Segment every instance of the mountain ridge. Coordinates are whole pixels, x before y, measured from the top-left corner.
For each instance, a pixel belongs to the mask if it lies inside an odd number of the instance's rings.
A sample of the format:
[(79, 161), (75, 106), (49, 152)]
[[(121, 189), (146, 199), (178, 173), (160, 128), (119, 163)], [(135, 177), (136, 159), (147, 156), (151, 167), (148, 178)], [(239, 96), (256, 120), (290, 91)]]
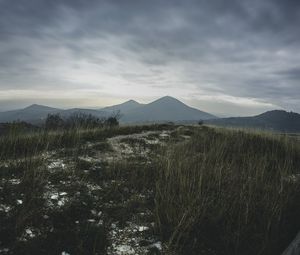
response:
[(120, 104), (106, 107), (96, 110), (91, 109), (75, 108), (67, 109), (65, 110), (37, 104), (33, 104), (22, 109), (0, 113), (0, 122), (18, 121), (25, 121), (33, 123), (41, 123), (46, 118), (48, 114), (59, 114), (63, 117), (67, 117), (75, 113), (81, 113), (90, 114), (99, 117), (105, 117), (113, 115), (120, 112), (121, 122), (126, 123), (143, 123), (164, 122), (171, 121), (175, 122), (186, 121), (193, 121), (193, 122), (206, 119), (216, 118), (215, 116), (197, 109), (189, 106), (177, 99), (170, 96), (165, 96), (147, 104), (142, 104), (132, 99)]
[(171, 121), (175, 122), (180, 121), (196, 121), (215, 118), (217, 117), (213, 115), (187, 105), (175, 98), (169, 96), (165, 96), (154, 101), (137, 108), (133, 109), (126, 114), (122, 119), (125, 123), (136, 122), (134, 123), (147, 122), (156, 122)]
[(118, 111), (120, 111), (122, 115), (123, 114), (126, 114), (127, 112), (128, 111), (141, 106), (143, 105), (136, 101), (131, 99), (123, 103), (115, 105), (105, 107), (100, 109), (100, 110), (113, 112)]
[(38, 104), (32, 104), (22, 109), (0, 112), (0, 123), (16, 121), (25, 121), (34, 124), (42, 124), (48, 114), (59, 114), (63, 117), (67, 117), (75, 113), (91, 114), (97, 117), (108, 117), (120, 111), (120, 122), (126, 124), (153, 123), (166, 122), (170, 121), (176, 123), (196, 123), (201, 120), (208, 124), (230, 127), (240, 127), (264, 129), (285, 132), (300, 132), (300, 114), (292, 112), (288, 112), (283, 110), (273, 110), (262, 113), (255, 116), (218, 118), (211, 114), (189, 106), (177, 99), (170, 96), (165, 96), (146, 104), (142, 104), (134, 100), (129, 100), (123, 103), (102, 108), (97, 110), (93, 109), (73, 108), (65, 110)]
[(252, 128), (270, 130), (281, 132), (294, 133), (300, 133), (300, 114), (293, 112), (288, 112), (284, 110), (272, 110), (254, 116), (248, 117), (236, 117), (222, 118), (211, 120), (204, 121), (208, 124), (212, 124), (220, 126), (231, 127)]

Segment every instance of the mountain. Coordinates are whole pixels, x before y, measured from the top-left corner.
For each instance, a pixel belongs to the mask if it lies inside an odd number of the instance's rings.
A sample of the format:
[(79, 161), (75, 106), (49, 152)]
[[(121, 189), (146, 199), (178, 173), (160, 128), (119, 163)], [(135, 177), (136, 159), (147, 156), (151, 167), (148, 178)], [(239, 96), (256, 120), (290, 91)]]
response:
[(89, 109), (74, 108), (65, 110), (41, 105), (34, 104), (30, 106), (23, 109), (16, 110), (4, 112), (0, 112), (0, 123), (10, 122), (15, 121), (24, 121), (35, 124), (39, 124), (43, 122), (46, 118), (48, 114), (60, 114), (60, 116), (65, 117), (65, 118), (71, 116), (73, 114), (78, 113), (89, 114), (93, 115), (97, 117), (106, 117), (110, 115), (110, 113), (102, 111)]
[(34, 124), (41, 123), (46, 118), (48, 114), (53, 114), (58, 113), (63, 117), (67, 117), (75, 113), (79, 113), (90, 114), (99, 117), (105, 117), (113, 115), (116, 112), (120, 111), (122, 117), (120, 121), (124, 123), (139, 123), (162, 122), (168, 121), (179, 122), (189, 122), (217, 118), (210, 114), (188, 106), (177, 99), (167, 96), (148, 104), (141, 104), (133, 100), (130, 100), (124, 103), (103, 108), (99, 110), (85, 109), (75, 108), (64, 110), (36, 104), (30, 106), (23, 109), (5, 112), (0, 112), (0, 123), (7, 122), (16, 121), (16, 120), (29, 122)]
[(58, 112), (62, 111), (61, 109), (35, 104), (32, 105), (27, 107), (23, 109), (4, 112), (0, 112), (0, 123), (3, 122), (10, 122), (18, 120), (21, 121), (34, 122), (38, 122), (42, 120), (49, 114), (57, 113)]
[(139, 106), (127, 111), (121, 119), (122, 122), (129, 123), (156, 122), (173, 121), (173, 122), (194, 121), (204, 120), (208, 119), (217, 118), (210, 114), (188, 106), (180, 101), (170, 96), (166, 96), (159, 99), (151, 103), (143, 105), (139, 105)]
[(130, 111), (132, 110), (140, 107), (144, 105), (142, 104), (141, 104), (134, 100), (130, 100), (120, 104), (111, 106), (100, 109), (100, 110), (110, 112), (116, 112), (120, 111), (121, 114), (126, 114)]
[(120, 111), (121, 115), (120, 121), (124, 123), (148, 123), (172, 121), (173, 122), (185, 122), (189, 123), (203, 120), (208, 124), (231, 127), (241, 127), (263, 129), (271, 130), (281, 132), (300, 133), (300, 114), (292, 112), (287, 112), (283, 110), (275, 110), (266, 112), (256, 116), (248, 117), (217, 118), (210, 114), (188, 106), (180, 101), (170, 96), (166, 96), (148, 104), (141, 104), (133, 100), (130, 100), (124, 103), (103, 108), (98, 110), (75, 108), (65, 110), (41, 105), (34, 104), (23, 109), (4, 112), (0, 112), (0, 123), (16, 121), (25, 121), (34, 124), (38, 124), (44, 121), (48, 114), (53, 114), (58, 113), (63, 117), (68, 117), (75, 113), (79, 113), (90, 114), (100, 118), (110, 116), (115, 112)]
[(287, 112), (283, 110), (272, 110), (274, 111), (269, 111), (256, 116), (250, 117), (239, 117), (223, 118), (205, 121), (205, 123), (223, 126), (232, 127), (246, 127), (262, 129), (272, 130), (281, 132), (296, 133), (300, 132), (300, 114), (292, 112)]

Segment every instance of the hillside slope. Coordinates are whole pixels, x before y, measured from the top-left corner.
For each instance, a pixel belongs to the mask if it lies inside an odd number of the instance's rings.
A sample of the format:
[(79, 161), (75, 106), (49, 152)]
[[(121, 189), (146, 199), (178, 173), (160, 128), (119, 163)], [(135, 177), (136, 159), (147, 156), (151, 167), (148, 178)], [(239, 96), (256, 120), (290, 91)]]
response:
[(256, 116), (250, 117), (238, 117), (224, 118), (205, 121), (206, 123), (211, 124), (223, 126), (238, 127), (246, 127), (271, 130), (282, 132), (299, 133), (300, 131), (300, 114), (292, 112), (287, 112), (283, 110), (272, 110), (274, 111), (269, 111)]
[(55, 108), (50, 107), (41, 105), (34, 104), (32, 105), (27, 107), (23, 109), (16, 110), (3, 112), (0, 112), (0, 123), (3, 122), (22, 121), (33, 122), (37, 122), (42, 120), (49, 114), (58, 113), (62, 111), (61, 109)]

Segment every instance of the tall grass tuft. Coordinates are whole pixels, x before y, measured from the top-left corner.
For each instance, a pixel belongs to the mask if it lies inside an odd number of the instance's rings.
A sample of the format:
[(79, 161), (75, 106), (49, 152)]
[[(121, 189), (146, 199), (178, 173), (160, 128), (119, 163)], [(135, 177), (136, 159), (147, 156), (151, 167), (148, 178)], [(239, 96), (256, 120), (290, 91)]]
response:
[(224, 131), (203, 127), (189, 141), (172, 147), (161, 158), (159, 175), (156, 187), (156, 216), (158, 225), (162, 235), (168, 242), (170, 248), (184, 254), (268, 254), (272, 255), (279, 254), (288, 244), (300, 228), (300, 198), (299, 194), (300, 188), (299, 176), (300, 170), (300, 153), (299, 144), (292, 142), (288, 138), (256, 133), (250, 133), (239, 131)]
[(174, 129), (174, 126), (165, 124), (159, 124), (161, 125), (129, 126), (104, 127), (96, 128), (83, 128), (65, 129), (54, 131), (43, 129), (35, 132), (25, 133), (15, 132), (15, 130), (11, 130), (7, 136), (0, 136), (0, 161), (3, 160), (24, 158), (41, 153), (53, 150), (57, 150), (67, 148), (75, 148), (83, 144), (88, 141), (94, 142), (104, 140), (107, 138), (118, 135), (124, 135), (154, 130)]

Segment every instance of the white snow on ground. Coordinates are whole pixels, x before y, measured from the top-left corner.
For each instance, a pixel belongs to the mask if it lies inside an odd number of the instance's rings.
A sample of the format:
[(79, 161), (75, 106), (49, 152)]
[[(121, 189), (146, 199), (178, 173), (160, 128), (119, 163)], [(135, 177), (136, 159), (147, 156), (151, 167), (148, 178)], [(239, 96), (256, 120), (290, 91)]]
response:
[(17, 185), (21, 183), (21, 180), (20, 179), (12, 178), (14, 179), (10, 179), (9, 182), (9, 183), (13, 185)]
[(166, 138), (170, 137), (169, 131), (163, 131), (162, 134), (161, 132), (159, 136), (162, 138)]
[(286, 177), (283, 178), (284, 181), (288, 182), (293, 184), (299, 182), (300, 180), (300, 174), (294, 174), (290, 175)]
[(9, 250), (8, 248), (4, 248), (0, 249), (0, 254), (8, 254)]
[(58, 159), (56, 160), (51, 162), (48, 166), (49, 171), (50, 170), (53, 169), (62, 168), (60, 169), (65, 169), (66, 166), (64, 162), (62, 161), (64, 160)]
[(102, 187), (99, 185), (91, 183), (87, 183), (86, 185), (89, 190), (92, 191), (102, 190)]
[[(106, 139), (111, 146), (114, 152), (113, 154), (108, 155), (105, 157), (108, 162), (113, 161), (120, 160), (137, 155), (140, 156), (147, 157), (150, 151), (150, 149), (143, 146), (137, 146), (137, 148), (123, 141), (127, 139), (130, 140), (130, 139), (138, 141), (139, 140), (144, 143), (149, 145), (154, 144), (163, 144), (167, 138), (169, 140), (170, 131), (149, 131), (145, 132), (127, 135), (121, 135)], [(153, 135), (157, 136), (157, 138), (153, 137)]]
[[(125, 227), (118, 227), (117, 222), (111, 224), (111, 229), (109, 233), (109, 238), (112, 244), (108, 248), (107, 253), (108, 255), (123, 254), (136, 254), (140, 255), (145, 254), (150, 250), (148, 249), (154, 249), (161, 250), (161, 242), (157, 241), (153, 239), (148, 240), (151, 234), (145, 235), (144, 232), (151, 231), (150, 227), (146, 226), (141, 226), (134, 223), (128, 221)], [(150, 244), (142, 246), (139, 244), (143, 241)]]
[(29, 227), (25, 229), (23, 233), (19, 239), (21, 241), (25, 242), (29, 240), (30, 239), (32, 239), (41, 234), (39, 230), (32, 227)]
[(155, 248), (160, 251), (162, 250), (162, 243), (159, 241), (149, 246), (149, 248)]
[(0, 211), (7, 213), (9, 213), (10, 212), (12, 208), (9, 206), (4, 204), (0, 204)]
[[(108, 238), (111, 244), (108, 248), (107, 255), (143, 254), (147, 254), (150, 249), (162, 250), (162, 245), (153, 234), (154, 223), (146, 220), (141, 220), (141, 216), (149, 216), (147, 211), (135, 214), (131, 221), (128, 221), (125, 226), (119, 227), (116, 221), (111, 225)], [(142, 133), (116, 136), (106, 139), (114, 151), (97, 151), (97, 156), (85, 156), (79, 157), (79, 160), (85, 161), (92, 164), (97, 163), (117, 161), (132, 157), (141, 157), (150, 158), (149, 156), (153, 147), (146, 145), (162, 145), (166, 143), (170, 137), (170, 131), (149, 131)], [(46, 201), (45, 205), (52, 210), (64, 210), (62, 207), (68, 203), (71, 198), (64, 187), (69, 185), (73, 182), (70, 180), (62, 180), (57, 184), (53, 184), (49, 181), (45, 188), (43, 196)], [(54, 173), (61, 170), (71, 169), (76, 164), (65, 158), (62, 159), (54, 153), (45, 156), (47, 164), (47, 168), (50, 173)], [(104, 190), (114, 184), (115, 180), (104, 181), (101, 185), (88, 182), (84, 182), (90, 193), (94, 191)], [(102, 211), (91, 210), (91, 216), (83, 220), (92, 224), (103, 225)], [(20, 238), (20, 241), (26, 241), (40, 235), (39, 230), (32, 227), (26, 227)], [(15, 206), (19, 206), (23, 204), (23, 200), (18, 197), (12, 207), (4, 204), (0, 204), (0, 212), (9, 213)], [(8, 181), (12, 185), (17, 185), (21, 183), (21, 180), (14, 177)], [(107, 208), (115, 206), (115, 201), (108, 201)], [(147, 197), (143, 194), (136, 194), (142, 200)], [(62, 251), (61, 255), (69, 255), (68, 251)], [(93, 148), (96, 143), (90, 143), (89, 147)], [(45, 219), (50, 219), (46, 213), (43, 217)], [(74, 195), (80, 195), (80, 191), (76, 191)], [(86, 171), (93, 169), (88, 167)], [(144, 245), (140, 244), (144, 241)]]
[(135, 254), (135, 252), (133, 248), (131, 246), (127, 245), (119, 245), (115, 247), (114, 248), (114, 249), (116, 253), (116, 254), (121, 255), (126, 255)]
[(139, 226), (138, 229), (139, 232), (141, 232), (149, 230), (149, 227), (145, 226)]
[(81, 157), (83, 156), (77, 158), (80, 160), (85, 161), (90, 163), (95, 161), (95, 159), (91, 157), (85, 156), (87, 157)]
[(53, 209), (55, 208), (59, 208), (65, 205), (69, 200), (67, 196), (68, 195), (67, 192), (60, 192), (52, 185), (48, 185), (46, 186), (46, 190), (44, 193), (44, 197), (46, 200), (46, 205), (51, 208)]
[(19, 199), (18, 198), (17, 203), (18, 205), (22, 205), (23, 204), (23, 200)]

